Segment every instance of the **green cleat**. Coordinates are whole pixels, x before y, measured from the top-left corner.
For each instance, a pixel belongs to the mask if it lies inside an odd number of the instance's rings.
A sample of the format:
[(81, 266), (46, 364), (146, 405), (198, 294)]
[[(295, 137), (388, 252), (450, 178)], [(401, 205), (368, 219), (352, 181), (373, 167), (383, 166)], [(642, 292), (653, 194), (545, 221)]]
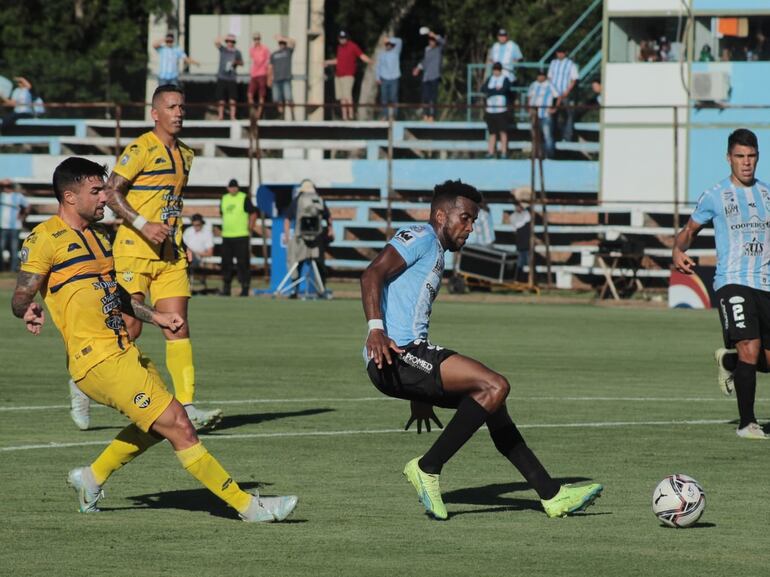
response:
[(561, 486), (559, 491), (553, 498), (546, 500), (540, 500), (548, 517), (552, 518), (559, 517), (563, 517), (584, 510), (594, 502), (600, 495), (603, 489), (601, 484), (594, 483), (580, 486), (566, 484)]
[(419, 467), (418, 462), (420, 457), (411, 460), (405, 467), (403, 473), (414, 487), (418, 494), (419, 501), (423, 504), (428, 514), (432, 515), (436, 520), (445, 520), (449, 517), (441, 496), (439, 482), (439, 475), (429, 474), (422, 471)]

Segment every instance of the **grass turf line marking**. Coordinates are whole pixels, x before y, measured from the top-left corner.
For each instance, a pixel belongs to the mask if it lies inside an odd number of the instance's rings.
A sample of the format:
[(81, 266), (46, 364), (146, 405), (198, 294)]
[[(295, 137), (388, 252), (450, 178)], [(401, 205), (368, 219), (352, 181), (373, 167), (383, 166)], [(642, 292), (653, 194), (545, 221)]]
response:
[[(734, 420), (724, 419), (719, 420), (635, 421), (600, 422), (520, 424), (516, 427), (523, 429), (585, 428), (601, 428), (647, 426), (681, 426), (730, 424)], [(318, 437), (331, 436), (342, 436), (376, 434), (390, 434), (394, 433), (415, 434), (399, 428), (395, 429), (319, 431), (261, 433), (201, 435), (207, 442), (211, 440), (233, 440), (263, 438)], [(40, 449), (54, 449), (102, 445), (107, 445), (112, 439), (107, 440), (63, 443), (52, 442), (48, 443), (0, 447), (0, 452), (7, 452)]]
[[(508, 396), (507, 401), (537, 401), (552, 402), (556, 401), (577, 402), (711, 402), (735, 402), (732, 397), (617, 397), (596, 396), (562, 397), (556, 396), (516, 397)], [(307, 398), (265, 399), (220, 400), (208, 401), (197, 401), (195, 405), (227, 405), (252, 404), (327, 403), (397, 401), (402, 400), (383, 396), (378, 397), (344, 398)], [(0, 412), (50, 410), (69, 409), (70, 405), (60, 405), (0, 406)], [(770, 402), (770, 398), (758, 398), (754, 402)], [(91, 408), (105, 408), (104, 406), (94, 403)]]

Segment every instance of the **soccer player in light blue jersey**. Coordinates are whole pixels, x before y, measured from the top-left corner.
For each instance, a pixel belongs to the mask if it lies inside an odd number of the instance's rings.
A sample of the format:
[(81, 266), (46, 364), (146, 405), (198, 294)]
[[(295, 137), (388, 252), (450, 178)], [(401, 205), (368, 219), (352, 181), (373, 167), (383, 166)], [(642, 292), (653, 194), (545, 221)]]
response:
[(444, 251), (460, 251), (471, 232), (483, 197), (474, 187), (459, 181), (448, 181), (435, 187), (429, 223), (401, 228), (361, 276), (362, 299), (369, 330), (364, 351), (368, 374), (375, 387), (386, 395), (412, 401), (412, 415), (406, 428), (414, 421), (428, 425), (431, 419), (437, 421), (432, 406), (456, 409), (456, 413), (431, 448), (423, 455), (408, 462), (403, 473), (412, 484), (427, 512), (436, 519), (448, 519), (448, 514), (441, 497), (439, 478), (443, 465), (486, 423), (497, 450), (514, 465), (538, 494), (548, 517), (561, 517), (586, 509), (602, 492), (602, 484), (561, 485), (552, 478), (525, 442), (508, 413), (505, 401), (511, 386), (506, 378), (475, 360), (431, 343), (427, 337), (432, 304), (439, 291), (444, 269)]
[[(735, 389), (740, 420), (736, 435), (751, 439), (768, 439), (767, 435), (757, 423), (754, 411), (757, 368), (766, 373), (770, 358), (770, 240), (770, 186), (756, 179), (755, 174), (759, 153), (757, 136), (748, 129), (737, 129), (728, 137), (727, 158), (732, 174), (702, 194), (689, 221), (677, 235), (673, 250), (673, 264), (681, 273), (692, 274), (695, 263), (686, 253), (700, 230), (709, 222), (713, 222), (717, 255), (717, 265), (714, 282), (725, 347), (715, 351), (720, 387), (728, 396)], [(737, 354), (727, 349), (737, 349)]]

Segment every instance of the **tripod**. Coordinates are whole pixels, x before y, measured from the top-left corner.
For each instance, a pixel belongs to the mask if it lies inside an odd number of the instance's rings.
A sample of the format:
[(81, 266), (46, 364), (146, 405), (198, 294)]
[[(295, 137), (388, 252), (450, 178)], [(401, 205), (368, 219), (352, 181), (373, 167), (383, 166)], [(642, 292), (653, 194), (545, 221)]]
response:
[[(314, 259), (308, 257), (307, 259), (294, 261), (288, 272), (276, 289), (272, 296), (281, 296), (291, 294), (294, 289), (305, 280), (305, 293), (303, 298), (309, 298), (311, 283), (317, 294), (323, 297), (326, 292), (318, 267)], [(311, 269), (303, 274), (298, 276), (297, 280), (292, 280), (294, 273), (305, 263), (309, 263)]]

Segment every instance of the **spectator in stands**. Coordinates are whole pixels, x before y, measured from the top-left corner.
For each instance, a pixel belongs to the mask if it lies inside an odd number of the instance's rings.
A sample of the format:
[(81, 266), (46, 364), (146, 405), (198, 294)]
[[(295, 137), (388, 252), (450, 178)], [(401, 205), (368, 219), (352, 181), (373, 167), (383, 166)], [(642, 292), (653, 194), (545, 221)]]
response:
[(571, 95), (579, 76), (577, 66), (567, 55), (566, 48), (560, 47), (556, 49), (556, 58), (549, 64), (548, 78), (557, 91), (558, 95), (556, 106), (555, 123), (561, 140), (569, 141), (573, 140), (574, 108), (575, 101)]
[[(13, 182), (9, 179), (0, 180), (1, 189), (0, 196), (0, 270), (18, 271), (19, 262), (19, 235), (24, 221), (29, 212), (29, 203), (22, 191), (16, 189)], [(9, 253), (9, 264), (7, 270), (4, 255), (6, 249)]]
[(272, 80), (272, 91), (273, 101), (277, 103), (277, 111), (280, 118), (284, 119), (284, 104), (288, 105), (291, 115), (291, 119), (294, 120), (294, 112), (291, 81), (292, 81), (292, 61), (293, 51), (296, 43), (294, 39), (277, 34), (276, 38), (279, 48), (271, 55), (268, 75)]
[(755, 60), (764, 61), (770, 60), (770, 42), (767, 41), (767, 38), (762, 30), (758, 30), (755, 36), (756, 41), (754, 49), (754, 54)]
[(675, 59), (673, 57), (672, 46), (670, 42), (666, 36), (662, 36), (659, 40), (657, 48), (657, 61), (666, 62), (672, 61)]
[(420, 30), (421, 35), (428, 35), (428, 45), (426, 46), (423, 59), (413, 70), (413, 76), (418, 76), (422, 71), (422, 89), (423, 121), (433, 122), (435, 118), (443, 55), (443, 50), (445, 46), (445, 39), (428, 28), (424, 26)]
[(486, 246), (492, 246), (495, 241), (495, 234), (490, 211), (486, 199), (482, 198), (482, 200), (479, 204), (479, 211), (476, 220), (473, 225), (473, 229), (466, 242), (466, 246), (472, 244)]
[(220, 211), (222, 218), (222, 245), (221, 249), (223, 284), (221, 295), (226, 296), (231, 296), (231, 285), (233, 274), (233, 256), (237, 261), (237, 274), (241, 289), (240, 296), (245, 297), (249, 295), (251, 275), (250, 262), (251, 253), (250, 238), (257, 218), (256, 209), (253, 205), (249, 195), (239, 190), (239, 185), (236, 179), (231, 179), (228, 184), (227, 189), (220, 202)]
[(523, 55), (517, 43), (510, 39), (506, 29), (500, 28), (497, 33), (497, 40), (492, 46), (489, 51), (487, 62), (491, 64), (500, 63), (503, 69), (503, 75), (509, 79), (512, 89), (517, 77), (514, 70), (515, 64), (523, 59)]
[(215, 45), (220, 53), (217, 77), (216, 97), (218, 101), (218, 120), (224, 120), (224, 113), (225, 101), (229, 102), (229, 113), (231, 121), (236, 119), (236, 105), (238, 98), (237, 75), (237, 67), (243, 65), (243, 60), (241, 52), (235, 47), (236, 43), (236, 37), (232, 34), (228, 34), (224, 40), (224, 46), (221, 36), (215, 40)]
[(13, 111), (3, 117), (2, 122), (2, 129), (13, 127), (18, 119), (27, 118), (32, 118), (34, 114), (32, 88), (31, 84), (25, 77), (15, 77), (16, 86), (11, 93), (10, 98), (4, 99), (3, 105), (13, 107)]
[(508, 144), (508, 132), (509, 122), (508, 99), (510, 95), (510, 79), (503, 74), (503, 68), (501, 63), (495, 62), (492, 68), (492, 73), (489, 78), (485, 80), (482, 90), (486, 97), (485, 118), (489, 134), (487, 159), (497, 157), (496, 146), (499, 137), (501, 147), (500, 155), (503, 159), (507, 156)]
[(400, 66), (400, 58), (402, 47), (402, 39), (395, 37), (387, 37), (384, 42), (384, 50), (380, 51), (377, 58), (375, 71), (377, 84), (380, 86), (380, 101), (383, 106), (383, 119), (387, 119), (392, 116), (395, 116), (395, 108), (389, 105), (398, 103), (399, 84), (401, 75)]
[(654, 62), (658, 60), (658, 52), (657, 52), (654, 40), (640, 40), (638, 60), (641, 62)]
[(516, 270), (513, 278), (518, 282), (527, 282), (527, 277), (530, 253), (531, 216), (527, 206), (518, 200), (514, 200), (515, 211), (510, 218), (511, 224), (515, 234), (517, 253)]
[(195, 213), (191, 219), (191, 225), (184, 230), (183, 239), (186, 249), (186, 254), (189, 265), (190, 285), (193, 286), (193, 278), (196, 273), (203, 273), (202, 279), (204, 290), (207, 288), (206, 283), (205, 269), (209, 268), (205, 259), (214, 255), (214, 237), (210, 226), (207, 226), (201, 214)]
[(179, 86), (179, 63), (180, 59), (185, 65), (199, 65), (199, 62), (189, 57), (181, 47), (175, 44), (175, 39), (174, 34), (169, 32), (166, 35), (164, 40), (156, 40), (152, 45), (158, 54), (159, 58), (158, 79), (158, 85), (170, 84)]
[(528, 89), (528, 102), (530, 117), (533, 122), (533, 131), (536, 125), (540, 130), (538, 135), (533, 132), (533, 137), (541, 138), (542, 145), (536, 148), (545, 153), (545, 158), (553, 158), (555, 150), (552, 121), (555, 112), (554, 103), (559, 95), (558, 91), (548, 79), (544, 70), (540, 69), (535, 80)]
[(350, 40), (346, 31), (341, 30), (338, 35), (338, 44), (335, 58), (324, 61), (325, 66), (335, 65), (335, 97), (340, 103), (342, 120), (354, 120), (353, 99), (353, 89), (357, 65), (359, 59), (367, 64), (371, 64), (371, 60), (354, 41)]
[(704, 44), (701, 49), (699, 56), (698, 61), (703, 62), (711, 62), (715, 61), (712, 51), (711, 46), (707, 44)]
[(247, 95), (247, 99), (250, 107), (254, 105), (255, 101), (258, 103), (256, 111), (256, 117), (261, 118), (266, 97), (268, 85), (268, 69), (270, 62), (270, 52), (268, 48), (261, 43), (261, 33), (255, 32), (252, 36), (253, 43), (249, 50), (251, 60), (250, 79)]

